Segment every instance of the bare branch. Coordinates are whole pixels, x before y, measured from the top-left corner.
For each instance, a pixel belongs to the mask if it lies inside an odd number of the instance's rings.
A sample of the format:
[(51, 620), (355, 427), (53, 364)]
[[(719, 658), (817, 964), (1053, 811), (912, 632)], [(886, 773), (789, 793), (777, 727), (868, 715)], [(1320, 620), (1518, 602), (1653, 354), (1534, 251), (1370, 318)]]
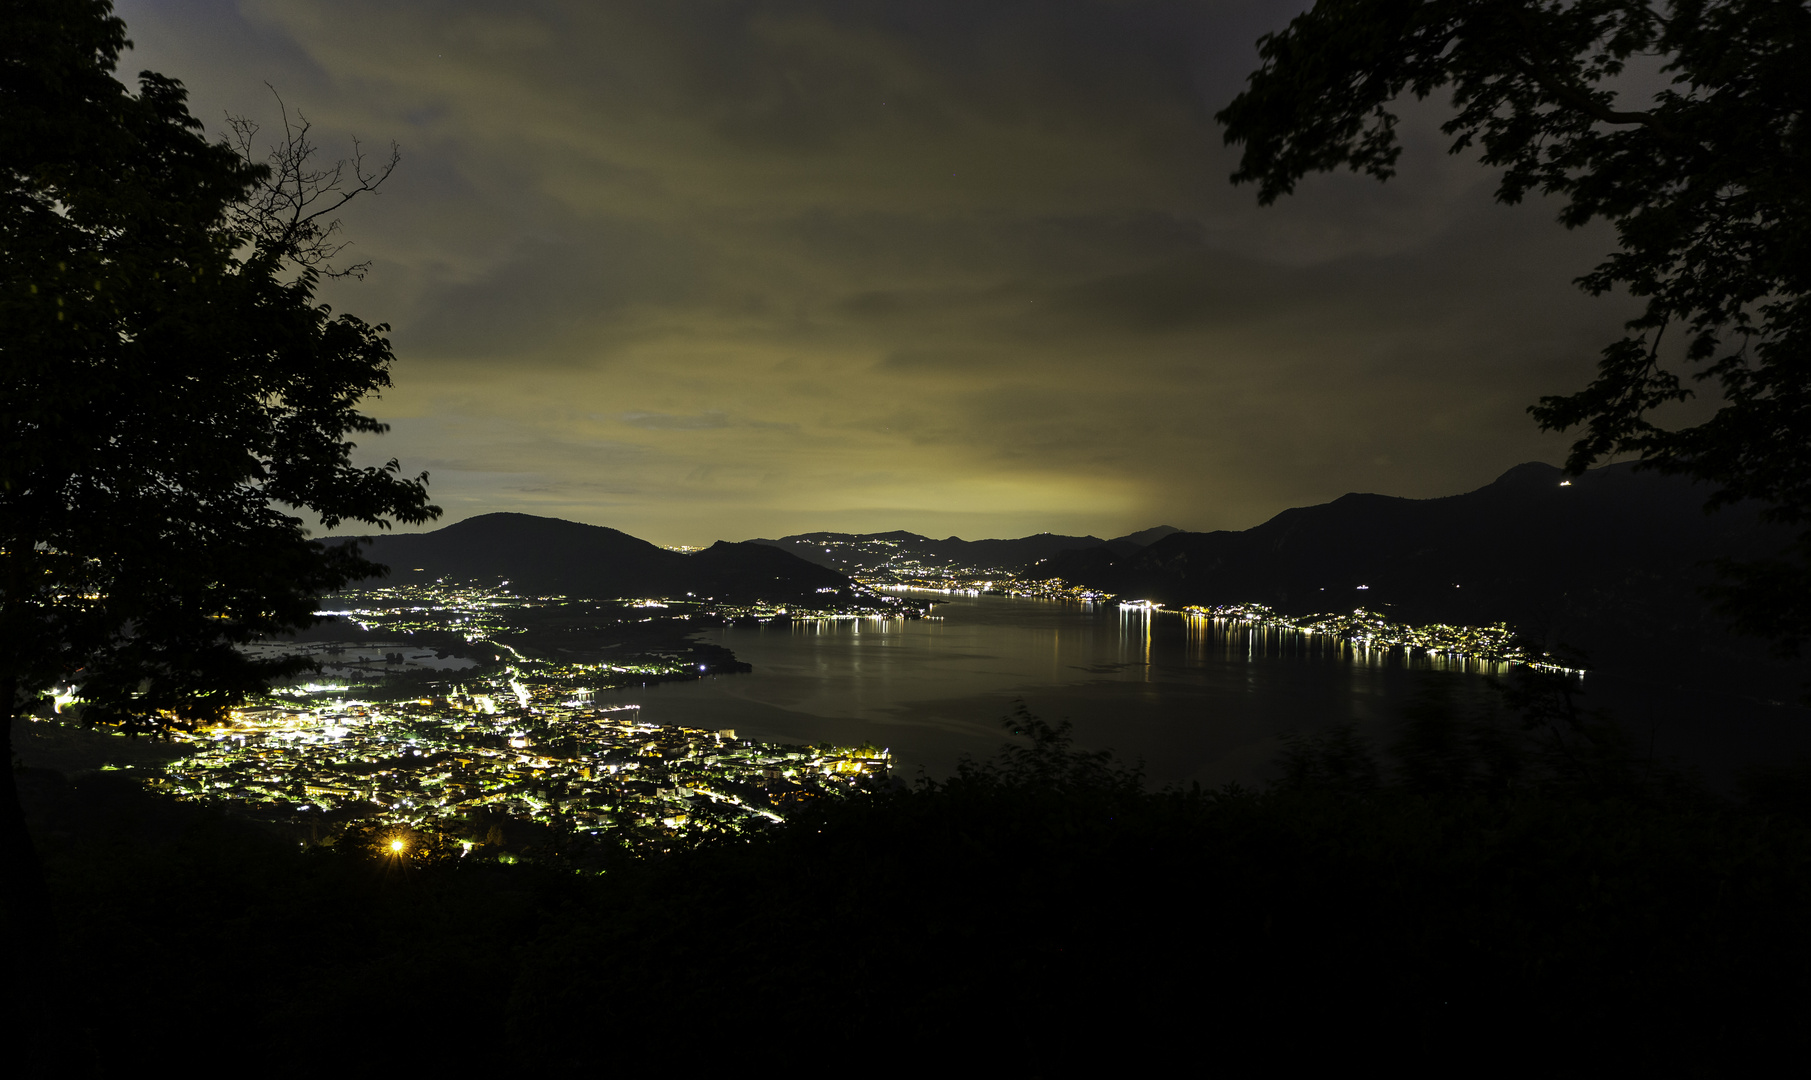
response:
[(388, 156), (375, 164), (369, 163), (363, 145), (355, 137), (352, 157), (319, 167), (312, 162), (318, 149), (310, 138), (311, 122), (299, 108), (293, 115), (273, 88), (282, 121), (282, 140), (272, 143), (259, 162), (255, 142), (260, 126), (243, 116), (226, 116), (231, 134), (226, 141), (246, 162), (263, 166), (268, 171), (262, 184), (230, 211), (229, 228), (249, 242), (276, 254), (305, 272), (312, 271), (327, 278), (362, 277), (369, 268), (369, 261), (339, 267), (334, 261), (351, 243), (337, 240), (342, 225), (336, 213), (359, 194), (378, 192), (400, 162), (400, 149), (392, 142)]

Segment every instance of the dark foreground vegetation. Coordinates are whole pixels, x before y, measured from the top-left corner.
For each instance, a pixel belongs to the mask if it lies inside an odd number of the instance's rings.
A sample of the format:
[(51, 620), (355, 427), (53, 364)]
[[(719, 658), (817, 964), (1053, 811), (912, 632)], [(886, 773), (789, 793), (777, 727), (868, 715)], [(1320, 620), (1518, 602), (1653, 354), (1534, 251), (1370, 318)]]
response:
[(255, 1068), (262, 1074), (398, 1068), (613, 1070), (628, 1063), (691, 1072), (706, 1064), (893, 1072), (989, 1063), (1035, 1074), (1181, 1055), (1196, 1066), (1379, 1062), (1398, 1072), (1590, 1074), (1646, 1068), (1669, 1074), (1720, 1074), (1806, 1046), (1811, 951), (1811, 831), (1801, 783), (1788, 770), (1755, 777), (1742, 799), (1715, 798), (1625, 752), (1598, 720), (1529, 729), (1455, 714), (1434, 682), (1384, 759), (1345, 731), (1293, 744), (1276, 785), (1257, 791), (1147, 790), (1134, 770), (1071, 748), (1062, 731), (1020, 715), (1017, 745), (947, 781), (820, 807), (759, 838), (581, 874), (557, 865), (458, 858), (458, 849), (399, 861), (359, 834), (310, 851), (198, 806), (155, 801), (120, 773), (20, 773), (61, 919), (54, 957), (23, 979), (42, 993), (46, 1072), (107, 1075), (155, 1061)]

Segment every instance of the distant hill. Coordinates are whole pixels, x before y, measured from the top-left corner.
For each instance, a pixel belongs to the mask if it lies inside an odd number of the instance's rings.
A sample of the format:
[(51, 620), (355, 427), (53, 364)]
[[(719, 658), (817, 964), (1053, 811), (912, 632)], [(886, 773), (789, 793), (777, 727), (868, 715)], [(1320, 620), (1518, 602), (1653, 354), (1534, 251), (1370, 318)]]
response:
[(1160, 526), (1109, 541), (1092, 536), (1073, 536), (1044, 533), (1021, 538), (966, 541), (954, 536), (939, 540), (904, 531), (860, 534), (832, 532), (816, 532), (771, 539), (756, 539), (747, 542), (779, 548), (824, 567), (850, 574), (873, 574), (889, 570), (938, 569), (1018, 572), (1066, 551), (1103, 547), (1115, 552), (1129, 554), (1158, 537), (1179, 531), (1170, 526)]
[[(852, 583), (843, 575), (762, 544), (721, 542), (691, 555), (667, 550), (614, 529), (516, 513), (494, 513), (471, 518), (428, 533), (377, 536), (366, 549), (367, 556), (390, 567), (392, 581), (419, 581), (442, 577), (470, 581), (509, 580), (516, 591), (533, 594), (555, 593), (600, 598), (697, 595), (736, 603), (849, 601), (854, 596)], [(820, 589), (837, 590), (832, 597)]]
[(1487, 623), (1501, 620), (1602, 653), (1678, 656), (1682, 648), (1753, 654), (1764, 651), (1757, 642), (1728, 637), (1698, 590), (1714, 576), (1704, 562), (1719, 556), (1747, 557), (1777, 550), (1786, 540), (1785, 532), (1762, 525), (1751, 508), (1733, 507), (1708, 516), (1701, 509), (1707, 493), (1689, 482), (1619, 464), (1593, 470), (1566, 483), (1559, 468), (1534, 462), (1515, 467), (1485, 487), (1461, 495), (1422, 500), (1352, 493), (1326, 504), (1288, 510), (1247, 531), (1174, 532), (1130, 554), (1104, 546), (1060, 552), (1039, 570), (1072, 582), (1171, 605), (1263, 602), (1291, 615), (1365, 607), (1413, 622)]
[(1172, 526), (1164, 525), (1147, 529), (1121, 537), (1117, 538), (1117, 542), (1123, 542), (1141, 547), (1147, 546), (1169, 535), (1182, 531)]

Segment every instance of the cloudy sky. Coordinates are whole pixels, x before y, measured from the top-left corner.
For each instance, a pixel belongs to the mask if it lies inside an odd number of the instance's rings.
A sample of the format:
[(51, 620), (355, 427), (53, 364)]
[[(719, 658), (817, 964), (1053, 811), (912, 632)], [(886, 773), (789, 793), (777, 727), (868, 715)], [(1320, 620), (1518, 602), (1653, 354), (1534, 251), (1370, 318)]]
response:
[(1317, 177), (1270, 209), (1226, 179), (1237, 163), (1212, 119), (1256, 64), (1255, 41), (1302, 5), (1255, 0), (799, 0), (115, 0), (136, 45), (120, 74), (156, 69), (187, 84), (192, 111), (219, 135), (228, 112), (277, 125), (275, 91), (310, 120), (324, 160), (397, 142), (403, 162), (381, 194), (349, 205), (343, 227), (371, 274), (323, 294), (337, 308), (392, 325), (396, 385), (371, 410), (394, 426), (369, 452), (427, 472), (446, 521), (506, 509), (599, 523), (669, 545), (827, 529), (992, 537), (1047, 531), (1116, 535), (1163, 522), (1191, 529), (1246, 528), (1281, 510), (1358, 490), (1427, 498), (1472, 489), (1521, 461), (1563, 459), (1566, 438), (1538, 432), (1523, 410), (1540, 395), (1579, 388), (1628, 310), (1625, 300), (1587, 298), (1569, 284), (1612, 247), (1607, 230), (1563, 231), (1550, 204), (1494, 205), (1492, 176), (1470, 158), (1445, 154), (1431, 107), (1408, 109), (1402, 174), (1387, 186), (1349, 176)]

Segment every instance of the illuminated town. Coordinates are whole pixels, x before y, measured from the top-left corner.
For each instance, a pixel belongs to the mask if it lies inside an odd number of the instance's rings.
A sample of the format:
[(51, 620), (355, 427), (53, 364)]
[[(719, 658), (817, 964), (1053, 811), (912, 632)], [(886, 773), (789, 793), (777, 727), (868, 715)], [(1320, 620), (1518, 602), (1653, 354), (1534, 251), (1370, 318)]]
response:
[(949, 594), (990, 595), (1085, 602), (1107, 601), (1113, 595), (1053, 578), (1038, 578), (997, 566), (962, 565), (944, 556), (920, 549), (924, 539), (905, 534), (893, 536), (853, 536), (842, 534), (808, 534), (811, 546), (859, 584), (874, 590), (915, 590)]
[(1533, 655), (1506, 623), (1478, 626), (1435, 623), (1419, 625), (1400, 622), (1361, 607), (1348, 614), (1284, 615), (1265, 605), (1251, 603), (1213, 606), (1192, 605), (1173, 609), (1149, 600), (1120, 600), (1113, 593), (1069, 583), (1059, 578), (1039, 578), (998, 570), (918, 565), (917, 560), (902, 560), (861, 579), (872, 588), (943, 592), (947, 594), (990, 595), (1090, 603), (1116, 603), (1118, 607), (1181, 615), (1186, 618), (1292, 632), (1339, 641), (1362, 651), (1401, 649), (1406, 654), (1423, 653), (1431, 656), (1495, 666), (1523, 665), (1539, 670), (1582, 675), (1582, 670), (1561, 666), (1545, 654)]
[[(591, 707), (577, 699), (561, 704), (535, 704), (542, 689), (529, 674), (511, 668), (508, 686), (478, 685), (448, 696), (403, 702), (366, 702), (349, 698), (303, 707), (267, 705), (236, 711), (230, 724), (201, 733), (199, 752), (170, 764), (150, 785), (181, 798), (207, 800), (272, 823), (308, 828), (315, 839), (325, 839), (346, 822), (356, 820), (457, 842), (463, 851), (514, 861), (516, 846), (574, 858), (601, 848), (659, 851), (780, 820), (785, 809), (814, 799), (844, 796), (886, 780), (890, 760), (884, 749), (768, 746), (737, 738), (733, 730), (707, 731), (643, 723), (635, 707)], [(540, 826), (510, 839), (510, 822)]]
[(1148, 600), (1119, 600), (1113, 593), (1023, 571), (955, 565), (950, 559), (912, 550), (911, 542), (884, 537), (847, 538), (820, 533), (812, 541), (863, 585), (878, 590), (908, 590), (974, 595), (992, 595), (1090, 603), (1118, 603), (1119, 607), (1171, 612), (1189, 618), (1289, 631), (1340, 641), (1360, 650), (1395, 650), (1492, 665), (1524, 665), (1540, 670), (1583, 674), (1530, 652), (1507, 625), (1473, 626), (1441, 624), (1412, 625), (1360, 608), (1349, 614), (1318, 614), (1288, 617), (1263, 604), (1241, 604), (1170, 609)]
[(451, 631), (469, 642), (491, 639), (498, 633), (521, 631), (523, 613), (583, 614), (592, 627), (649, 621), (664, 617), (697, 621), (699, 626), (778, 618), (843, 619), (918, 617), (924, 605), (878, 593), (864, 583), (856, 603), (836, 603), (833, 589), (819, 589), (821, 603), (814, 606), (780, 602), (729, 603), (697, 596), (634, 598), (599, 601), (557, 595), (532, 597), (511, 592), (505, 580), (494, 586), (438, 582), (392, 585), (326, 598), (328, 606), (320, 613), (345, 619), (368, 631), (445, 634)]
[[(843, 797), (887, 782), (891, 761), (885, 749), (760, 745), (735, 733), (644, 723), (637, 707), (600, 702), (600, 692), (612, 687), (748, 670), (726, 652), (673, 635), (762, 613), (762, 607), (720, 609), (692, 598), (619, 600), (606, 604), (556, 596), (518, 597), (503, 584), (488, 587), (438, 584), (378, 588), (331, 598), (326, 612), (341, 617), (307, 640), (253, 646), (254, 654), (310, 654), (321, 670), (233, 711), (227, 723), (194, 734), (195, 752), (168, 765), (150, 786), (180, 798), (208, 801), (281, 827), (307, 841), (329, 841), (353, 822), (470, 858), (556, 857), (575, 862), (609, 851), (658, 852), (760, 827), (813, 800)], [(800, 617), (853, 618), (849, 611), (800, 612)]]
[[(329, 598), (324, 611), (339, 618), (301, 639), (248, 647), (257, 656), (308, 654), (319, 670), (233, 711), (226, 723), (193, 734), (193, 753), (169, 764), (149, 784), (178, 798), (207, 801), (285, 829), (305, 842), (330, 842), (353, 823), (459, 856), (511, 860), (552, 856), (576, 864), (609, 852), (660, 852), (765, 826), (813, 800), (845, 797), (887, 783), (892, 760), (884, 748), (766, 745), (739, 737), (734, 729), (704, 730), (645, 723), (637, 706), (609, 703), (609, 688), (747, 671), (727, 650), (694, 640), (695, 631), (747, 619), (868, 618), (922, 614), (925, 601), (879, 595), (868, 611), (727, 607), (693, 597), (596, 601), (514, 595), (504, 582), (489, 586), (437, 584), (387, 586)], [(1368, 651), (1401, 649), (1449, 659), (1567, 671), (1543, 656), (1530, 655), (1507, 626), (1408, 625), (1360, 608), (1349, 614), (1290, 617), (1257, 603), (1173, 609), (1042, 579), (958, 568), (893, 565), (863, 582), (870, 589), (981, 593), (1099, 603), (1196, 621), (1298, 633)]]
[[(1283, 616), (1264, 604), (1189, 606), (1177, 610), (1184, 618), (1291, 631), (1312, 637), (1323, 637), (1342, 642), (1360, 650), (1402, 649), (1407, 655), (1417, 651), (1434, 656), (1500, 666), (1523, 665), (1539, 670), (1581, 675), (1582, 671), (1558, 665), (1545, 655), (1534, 656), (1520, 642), (1517, 634), (1503, 622), (1483, 627), (1433, 623), (1419, 626), (1394, 621), (1361, 607), (1346, 615), (1319, 614), (1299, 617)], [(1133, 601), (1120, 604), (1160, 610), (1163, 606), (1144, 601)]]

